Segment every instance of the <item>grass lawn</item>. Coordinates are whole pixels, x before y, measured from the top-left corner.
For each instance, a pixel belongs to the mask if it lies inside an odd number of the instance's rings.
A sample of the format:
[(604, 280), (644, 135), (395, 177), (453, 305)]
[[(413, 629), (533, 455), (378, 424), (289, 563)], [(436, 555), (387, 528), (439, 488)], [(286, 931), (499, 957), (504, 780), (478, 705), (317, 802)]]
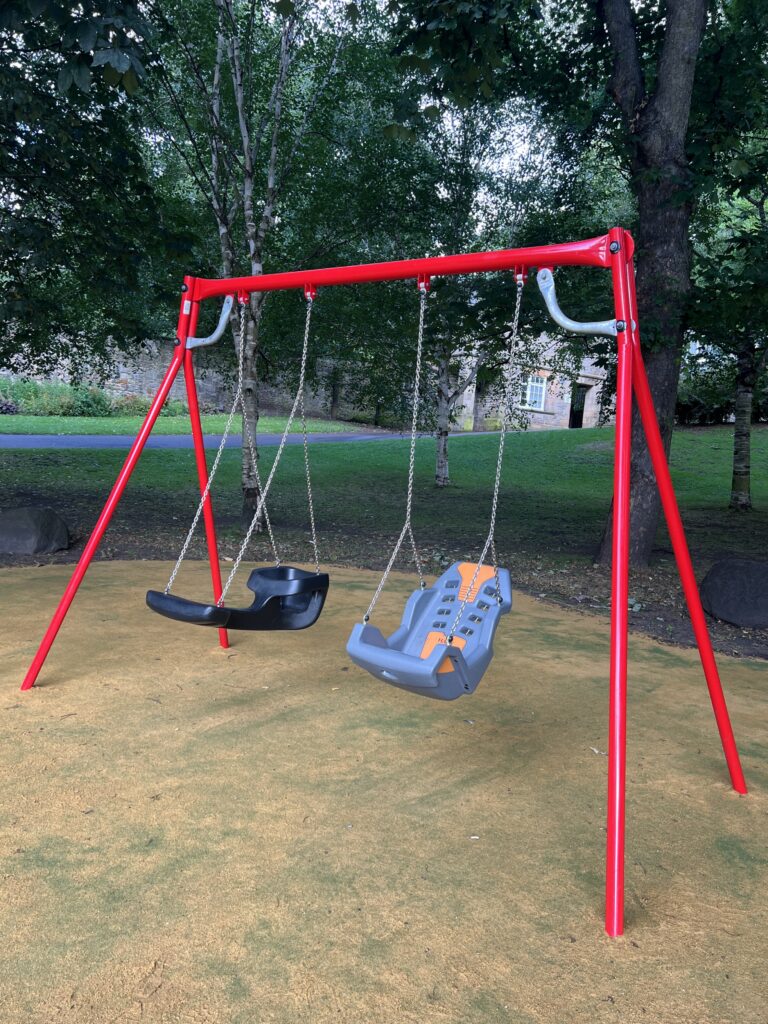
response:
[[(592, 552), (597, 543), (610, 500), (612, 477), (612, 433), (610, 429), (511, 434), (508, 440), (498, 524), (500, 546), (543, 554)], [(745, 515), (728, 511), (731, 457), (731, 431), (724, 427), (675, 432), (671, 465), (680, 503), (692, 534), (692, 545), (712, 558), (721, 550), (754, 551), (765, 530), (768, 501), (768, 429), (756, 428), (753, 441), (753, 495), (756, 511)], [(362, 542), (396, 534), (402, 522), (407, 468), (407, 440), (395, 438), (370, 444), (317, 445), (312, 456), (318, 526), (334, 533), (359, 536)], [(434, 440), (426, 437), (417, 443), (414, 525), (428, 549), (463, 555), (475, 550), (487, 530), (492, 481), (498, 441), (495, 436), (458, 435), (450, 441), (451, 487), (439, 491), (433, 486)], [(125, 456), (115, 451), (42, 451), (4, 452), (0, 458), (0, 488), (5, 495), (32, 493), (62, 508), (73, 498), (91, 508), (87, 521), (96, 515)], [(186, 522), (198, 500), (193, 451), (145, 451), (123, 502), (126, 515), (136, 503), (167, 526), (169, 517)], [(276, 523), (302, 529), (306, 521), (302, 449), (288, 448), (269, 501)], [(214, 490), (216, 508), (224, 526), (239, 513), (239, 450), (225, 451)], [(262, 473), (266, 474), (276, 449), (263, 449)], [(381, 549), (373, 563), (384, 558)]]
[[(0, 434), (61, 435), (93, 434), (98, 435), (135, 435), (141, 426), (142, 418), (133, 416), (91, 417), (4, 415), (0, 417)], [(324, 419), (307, 419), (308, 431), (330, 433), (373, 429), (363, 425)], [(189, 434), (189, 419), (185, 416), (160, 416), (153, 430), (155, 434), (172, 435)], [(201, 416), (204, 433), (219, 434), (223, 432), (227, 418), (227, 414), (211, 414)], [(284, 429), (287, 417), (263, 415), (258, 424), (261, 433), (281, 433)], [(301, 430), (301, 422), (296, 419), (292, 425), (292, 432)], [(239, 418), (234, 425), (239, 433)]]
[[(534, 594), (605, 612), (609, 603), (610, 577), (607, 568), (592, 565), (610, 503), (612, 484), (612, 429), (514, 433), (508, 439), (496, 535), (500, 560), (511, 569), (515, 583)], [(312, 447), (314, 498), (323, 561), (382, 570), (404, 517), (408, 440), (394, 437), (373, 443), (325, 444)], [(753, 513), (729, 511), (732, 430), (725, 427), (677, 431), (672, 444), (672, 472), (697, 573), (701, 576), (712, 561), (729, 554), (763, 557), (768, 548), (768, 428), (753, 431)], [(457, 558), (477, 558), (487, 531), (498, 437), (459, 434), (450, 440), (451, 487), (438, 491), (434, 484), (434, 439), (419, 440), (415, 465), (414, 528), (429, 572), (436, 573)], [(175, 558), (198, 501), (193, 451), (145, 451), (101, 549), (101, 557)], [(125, 457), (125, 452), (105, 450), (38, 450), (0, 452), (0, 492), (5, 506), (28, 503), (48, 504), (59, 510), (81, 541), (61, 558), (77, 557)], [(632, 595), (642, 607), (632, 621), (665, 638), (685, 639), (688, 630), (666, 528), (659, 529), (654, 560), (649, 570), (633, 572)], [(302, 448), (288, 447), (268, 501), (284, 558), (304, 562), (310, 558)], [(243, 533), (240, 512), (240, 452), (224, 452), (213, 494), (223, 558), (235, 556)], [(266, 539), (256, 537), (249, 557), (268, 560)], [(191, 557), (206, 557), (202, 530), (190, 550)], [(262, 474), (269, 472), (276, 449), (262, 450)], [(740, 638), (728, 635), (722, 641), (730, 652)], [(405, 555), (399, 565), (411, 567)]]

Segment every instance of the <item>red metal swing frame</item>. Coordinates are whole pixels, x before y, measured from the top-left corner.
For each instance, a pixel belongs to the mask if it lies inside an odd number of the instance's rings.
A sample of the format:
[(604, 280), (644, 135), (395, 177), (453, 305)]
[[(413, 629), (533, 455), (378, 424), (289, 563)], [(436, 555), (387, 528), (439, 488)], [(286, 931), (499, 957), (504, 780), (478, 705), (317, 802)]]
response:
[[(634, 244), (629, 233), (618, 227), (597, 238), (555, 245), (224, 279), (184, 278), (176, 344), (172, 360), (23, 682), (22, 691), (32, 688), (179, 371), (183, 368), (199, 482), (202, 494), (208, 474), (194, 373), (193, 350), (186, 348), (187, 339), (195, 334), (201, 302), (211, 298), (297, 288), (312, 295), (318, 287), (403, 279), (426, 281), (433, 277), (496, 271), (527, 272), (531, 267), (590, 266), (611, 270), (618, 348), (614, 480), (610, 661), (605, 929), (611, 937), (623, 933), (624, 901), (625, 795), (631, 430), (633, 393), (639, 410), (733, 789), (744, 795), (747, 790), (676, 499), (641, 350), (633, 258)], [(209, 495), (203, 509), (214, 597), (217, 601), (221, 593), (221, 578), (212, 504)], [(228, 647), (227, 630), (219, 629), (221, 646)]]

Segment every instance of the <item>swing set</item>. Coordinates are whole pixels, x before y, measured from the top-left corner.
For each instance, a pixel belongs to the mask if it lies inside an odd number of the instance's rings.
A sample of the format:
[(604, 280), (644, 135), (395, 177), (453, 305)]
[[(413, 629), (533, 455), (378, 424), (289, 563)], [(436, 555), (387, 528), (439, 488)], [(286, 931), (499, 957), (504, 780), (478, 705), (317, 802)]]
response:
[[(146, 594), (150, 609), (177, 622), (217, 627), (222, 648), (229, 647), (228, 630), (292, 630), (312, 627), (321, 614), (329, 586), (328, 575), (320, 571), (304, 404), (304, 392), (313, 305), (319, 287), (399, 280), (416, 280), (420, 298), (405, 520), (388, 563), (362, 622), (353, 627), (346, 649), (354, 662), (383, 682), (425, 696), (448, 701), (474, 692), (492, 660), (492, 643), (500, 617), (512, 609), (510, 573), (497, 565), (495, 527), (506, 434), (512, 398), (512, 356), (518, 331), (522, 291), (529, 272), (538, 267), (537, 283), (551, 317), (568, 332), (614, 337), (618, 354), (613, 505), (605, 924), (609, 936), (621, 935), (624, 924), (624, 874), (631, 427), (633, 395), (641, 418), (733, 789), (744, 795), (747, 790), (693, 570), (641, 352), (631, 235), (617, 226), (601, 237), (563, 244), (224, 279), (185, 278), (172, 360), (26, 675), (21, 690), (32, 688), (117, 506), (176, 377), (183, 369), (201, 499), (165, 590)], [(411, 523), (420, 383), (426, 311), (431, 278), (487, 272), (512, 273), (516, 292), (505, 377), (505, 394), (488, 533), (478, 563), (456, 562), (431, 586), (427, 587)], [(222, 583), (210, 490), (236, 414), (243, 404), (243, 359), (246, 307), (252, 292), (301, 289), (306, 301), (306, 318), (297, 392), (267, 480), (260, 480), (254, 442), (242, 417), (259, 493), (257, 506), (226, 582)], [(268, 497), (296, 415), (301, 421), (314, 571), (282, 565), (268, 510)], [(194, 350), (218, 342), (228, 326), (235, 301), (240, 305), (237, 387), (223, 436), (209, 473), (204, 445), (194, 371)], [(552, 270), (565, 265), (609, 269), (614, 295), (614, 319), (585, 323), (569, 319), (558, 306)], [(400, 627), (387, 638), (369, 621), (405, 540), (409, 540), (421, 584), (405, 604)], [(201, 518), (204, 522), (214, 603), (195, 602), (170, 592)], [(246, 584), (254, 596), (247, 608), (223, 604), (260, 520), (264, 520), (275, 565), (253, 570)], [(225, 300), (217, 326), (209, 337), (195, 337), (201, 302), (219, 297)]]

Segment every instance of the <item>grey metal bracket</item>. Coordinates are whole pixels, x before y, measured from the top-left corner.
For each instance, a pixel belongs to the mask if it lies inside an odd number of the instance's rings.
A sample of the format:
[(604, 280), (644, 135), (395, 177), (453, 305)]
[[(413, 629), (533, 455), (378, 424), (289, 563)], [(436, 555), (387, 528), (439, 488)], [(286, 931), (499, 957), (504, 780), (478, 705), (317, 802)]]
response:
[(186, 342), (186, 350), (194, 349), (209, 346), (215, 344), (223, 335), (228, 323), (234, 300), (234, 296), (228, 294), (225, 298), (219, 320), (215, 329), (209, 336), (200, 338), (199, 337), (189, 336)]
[(564, 314), (560, 307), (557, 299), (553, 274), (548, 268), (541, 268), (537, 274), (537, 283), (548, 310), (553, 320), (560, 326), (566, 330), (575, 334), (615, 337), (618, 333), (616, 320), (581, 322), (573, 320)]

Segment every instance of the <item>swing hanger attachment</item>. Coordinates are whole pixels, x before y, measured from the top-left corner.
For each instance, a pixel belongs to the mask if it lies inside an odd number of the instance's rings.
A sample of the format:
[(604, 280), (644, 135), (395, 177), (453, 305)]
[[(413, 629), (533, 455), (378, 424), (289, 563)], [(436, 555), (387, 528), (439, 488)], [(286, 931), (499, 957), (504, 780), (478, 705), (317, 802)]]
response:
[(305, 299), (308, 302), (312, 302), (316, 299), (317, 295), (317, 287), (312, 284), (305, 285), (303, 290)]
[[(537, 272), (537, 283), (549, 313), (553, 320), (562, 328), (572, 333), (584, 335), (615, 337), (619, 331), (626, 328), (619, 328), (616, 320), (581, 322), (573, 320), (564, 313), (560, 307), (557, 297), (552, 269), (544, 266)], [(633, 330), (635, 326), (633, 321)]]
[(208, 337), (203, 337), (187, 336), (185, 349), (190, 350), (205, 347), (215, 344), (223, 335), (227, 327), (232, 309), (234, 299), (233, 295), (227, 295), (224, 300), (218, 323), (214, 331)]
[(419, 291), (425, 293), (430, 292), (431, 279), (429, 275), (423, 274), (419, 274), (417, 277), (417, 286)]

